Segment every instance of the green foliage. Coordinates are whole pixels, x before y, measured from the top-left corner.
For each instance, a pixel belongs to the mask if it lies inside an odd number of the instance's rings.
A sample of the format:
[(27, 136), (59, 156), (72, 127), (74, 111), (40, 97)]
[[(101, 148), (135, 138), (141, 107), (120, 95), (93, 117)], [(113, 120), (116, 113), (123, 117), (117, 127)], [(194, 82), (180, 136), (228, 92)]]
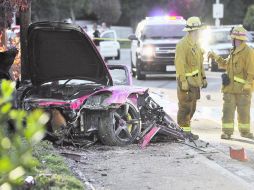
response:
[(244, 25), (251, 30), (254, 30), (254, 5), (250, 5), (248, 9), (244, 19)]
[(85, 11), (87, 6), (88, 0), (77, 0), (73, 1), (67, 0), (33, 0), (32, 5), (32, 20), (35, 21), (43, 21), (47, 20), (52, 21), (59, 21), (68, 18), (72, 18), (74, 21), (76, 17), (78, 17), (84, 14)]
[(37, 175), (35, 179), (36, 181), (36, 186), (32, 189), (39, 189), (37, 190), (48, 189), (84, 189), (82, 184), (79, 180), (75, 178), (66, 165), (63, 158), (56, 153), (52, 145), (52, 144), (47, 141), (42, 141), (39, 146), (34, 146), (34, 156), (38, 159), (41, 164), (37, 166), (36, 170)]
[(89, 5), (92, 13), (96, 15), (97, 19), (101, 22), (103, 22), (103, 21), (111, 25), (117, 23), (122, 13), (121, 10), (121, 4), (119, 0), (107, 0), (105, 4), (105, 0), (93, 0), (92, 2), (91, 0)]
[[(23, 183), (24, 177), (26, 175), (39, 163), (32, 155), (32, 147), (42, 139), (44, 135), (44, 124), (47, 122), (48, 118), (42, 111), (38, 110), (28, 113), (22, 110), (17, 110), (12, 108), (11, 100), (12, 94), (15, 88), (14, 83), (9, 81), (3, 80), (1, 83), (0, 111), (0, 189), (9, 189), (13, 186), (19, 185)], [(15, 126), (14, 129), (10, 130), (10, 120), (12, 121), (12, 125)]]

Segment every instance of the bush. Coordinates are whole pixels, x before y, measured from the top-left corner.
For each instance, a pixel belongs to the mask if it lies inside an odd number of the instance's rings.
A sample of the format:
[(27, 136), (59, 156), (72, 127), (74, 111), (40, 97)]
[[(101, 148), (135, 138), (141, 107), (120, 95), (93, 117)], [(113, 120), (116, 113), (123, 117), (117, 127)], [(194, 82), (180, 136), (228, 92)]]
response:
[(244, 20), (244, 26), (245, 26), (251, 30), (254, 30), (254, 5), (250, 5), (252, 6), (249, 6), (246, 14)]
[(15, 88), (15, 84), (9, 81), (3, 80), (1, 83), (0, 110), (0, 189), (8, 190), (16, 186), (22, 185), (24, 181), (24, 177), (33, 170), (33, 169), (38, 163), (37, 159), (33, 157), (32, 152), (32, 147), (43, 138), (44, 134), (44, 124), (48, 121), (48, 117), (40, 110), (36, 110), (28, 113), (23, 110), (17, 110), (12, 108), (12, 95)]

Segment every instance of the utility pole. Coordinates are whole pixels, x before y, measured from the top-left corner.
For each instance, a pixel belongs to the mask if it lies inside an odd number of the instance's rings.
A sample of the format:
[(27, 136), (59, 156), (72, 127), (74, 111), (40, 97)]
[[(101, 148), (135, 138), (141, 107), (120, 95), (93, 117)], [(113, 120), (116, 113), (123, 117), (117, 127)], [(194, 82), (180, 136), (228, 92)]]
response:
[(213, 4), (213, 17), (215, 20), (215, 26), (218, 26), (216, 27), (220, 26), (220, 19), (223, 18), (224, 14), (224, 5), (220, 3), (220, 0), (216, 0), (216, 2), (217, 3)]

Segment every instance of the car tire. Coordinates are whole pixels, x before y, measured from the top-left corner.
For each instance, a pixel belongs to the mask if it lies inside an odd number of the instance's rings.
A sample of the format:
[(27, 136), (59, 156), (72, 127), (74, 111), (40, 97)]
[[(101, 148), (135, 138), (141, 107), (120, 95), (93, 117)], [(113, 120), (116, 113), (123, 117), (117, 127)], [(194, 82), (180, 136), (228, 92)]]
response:
[[(115, 110), (113, 110), (102, 112), (102, 114), (100, 122), (98, 129), (98, 135), (101, 142), (106, 145), (113, 146), (125, 146), (133, 143), (136, 139), (140, 133), (141, 129), (141, 124), (140, 115), (138, 110), (132, 103), (128, 102), (127, 103), (123, 105), (119, 108)], [(123, 112), (127, 106), (128, 108), (128, 114), (125, 116), (121, 116), (124, 115)], [(133, 122), (133, 124), (126, 124), (129, 122)]]
[(217, 64), (213, 61), (211, 64), (211, 71), (214, 72), (218, 72), (219, 68), (218, 70), (218, 64)]
[(121, 58), (120, 53), (121, 55), (119, 48), (117, 51), (117, 57), (116, 55), (115, 60), (120, 60), (120, 56)]
[(137, 80), (145, 80), (146, 79), (146, 75), (141, 73), (141, 69), (140, 64), (141, 64), (141, 60), (137, 59), (136, 64), (136, 76)]

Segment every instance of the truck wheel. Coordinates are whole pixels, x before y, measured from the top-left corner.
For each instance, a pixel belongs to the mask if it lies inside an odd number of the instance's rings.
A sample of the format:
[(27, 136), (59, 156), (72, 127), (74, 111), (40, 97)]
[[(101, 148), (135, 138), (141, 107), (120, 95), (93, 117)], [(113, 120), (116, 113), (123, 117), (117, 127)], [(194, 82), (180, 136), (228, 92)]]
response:
[(115, 57), (115, 60), (120, 60), (120, 53), (121, 55), (120, 50), (117, 50), (117, 57)]
[(136, 75), (136, 71), (133, 69), (135, 68), (132, 61), (131, 62), (131, 72), (133, 77), (137, 76)]
[(132, 103), (128, 102), (127, 103), (123, 105), (119, 108), (115, 110), (107, 111), (103, 112), (101, 118), (100, 124), (99, 125), (98, 132), (99, 138), (103, 144), (111, 146), (125, 146), (133, 143), (136, 139), (140, 133), (141, 129), (141, 121), (138, 109), (132, 104)]
[(218, 70), (218, 65), (213, 61), (211, 64), (211, 71), (213, 72), (217, 72)]
[(146, 79), (146, 75), (142, 74), (141, 73), (140, 62), (142, 62), (138, 59), (137, 58), (136, 67), (136, 78), (139, 80), (145, 80)]
[(135, 66), (134, 66), (132, 58), (132, 53), (130, 52), (131, 68), (131, 73), (134, 78), (136, 75), (136, 71), (134, 70)]

